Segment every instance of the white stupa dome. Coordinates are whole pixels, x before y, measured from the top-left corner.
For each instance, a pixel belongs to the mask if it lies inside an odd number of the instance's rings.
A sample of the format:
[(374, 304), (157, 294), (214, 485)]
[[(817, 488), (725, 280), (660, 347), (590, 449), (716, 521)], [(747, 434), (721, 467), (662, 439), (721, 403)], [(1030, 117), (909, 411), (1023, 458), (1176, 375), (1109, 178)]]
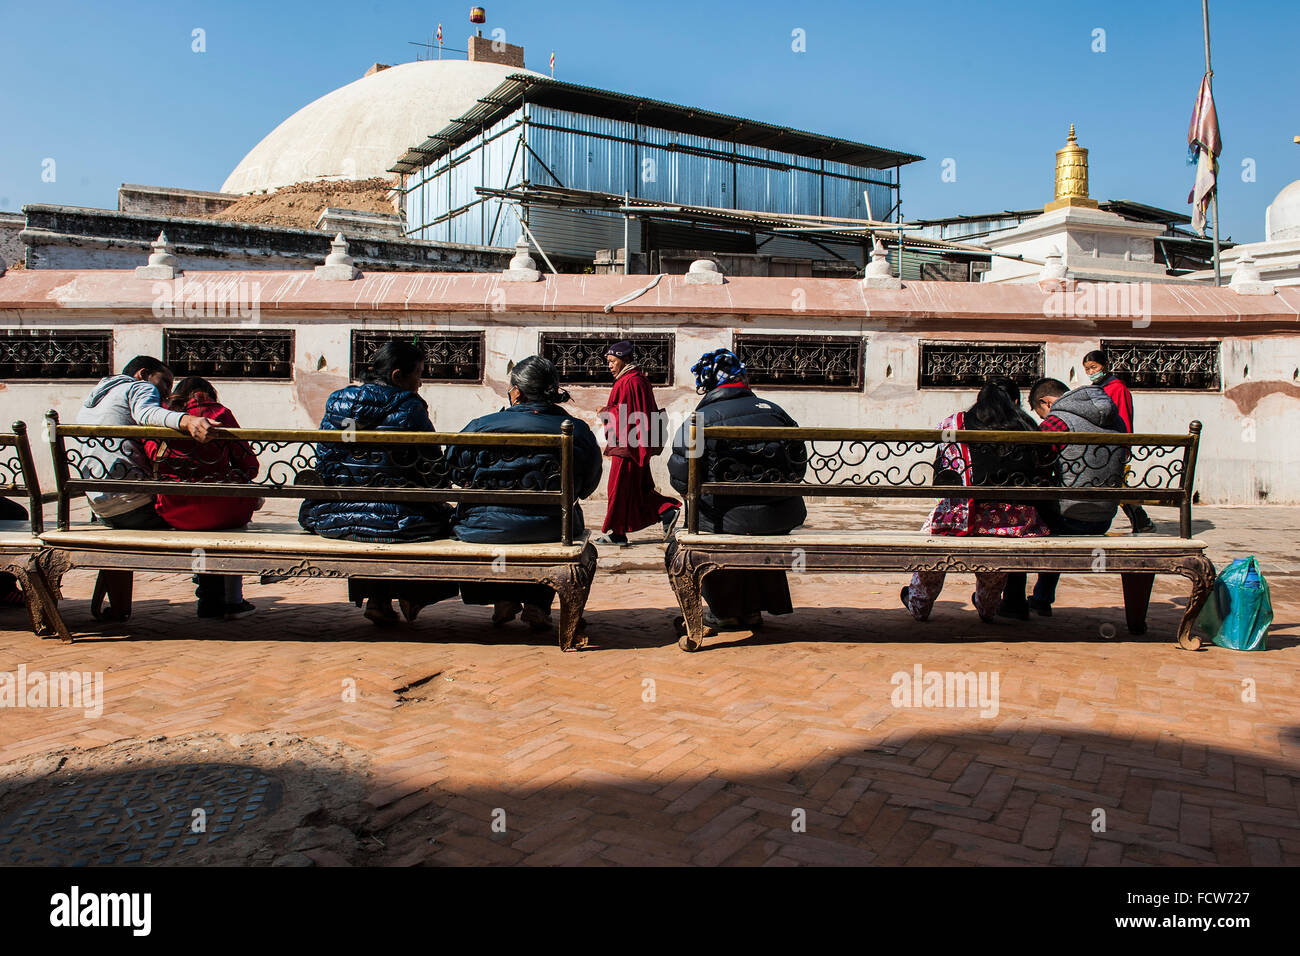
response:
[(365, 76), (325, 95), (294, 113), (266, 136), (241, 161), (223, 184), (221, 192), (246, 193), (275, 189), (298, 182), (333, 179), (361, 180), (379, 176), (392, 177), (387, 171), (408, 148), (417, 145), (466, 112), (510, 75), (534, 71), (490, 62), (462, 60), (428, 60), (396, 65)]
[(1280, 191), (1266, 211), (1266, 240), (1277, 240), (1300, 239), (1300, 180), (1291, 183)]

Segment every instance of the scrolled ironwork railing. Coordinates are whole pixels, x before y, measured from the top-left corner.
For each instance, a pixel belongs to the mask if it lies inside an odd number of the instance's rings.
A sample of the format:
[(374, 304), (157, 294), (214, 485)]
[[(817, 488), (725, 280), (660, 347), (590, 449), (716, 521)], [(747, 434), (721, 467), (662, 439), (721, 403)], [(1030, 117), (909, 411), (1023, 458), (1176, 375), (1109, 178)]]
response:
[(930, 498), (955, 497), (994, 501), (1103, 500), (1180, 508), (1184, 536), (1190, 535), (1190, 508), (1201, 423), (1192, 422), (1186, 435), (1059, 432), (955, 431), (892, 429), (701, 427), (692, 422), (688, 450), (698, 450), (689, 460), (688, 527), (697, 530), (690, 507), (701, 495)]
[(462, 433), (314, 430), (214, 429), (203, 444), (173, 429), (126, 426), (63, 425), (52, 412), (47, 418), (58, 493), (60, 528), (69, 527), (71, 498), (84, 493), (142, 493), (374, 502), (492, 503), (560, 507), (564, 522), (563, 543), (571, 543), (571, 516), (574, 499), (572, 422), (564, 422), (561, 434)]
[(33, 535), (39, 535), (43, 530), (42, 504), (43, 499), (33, 457), (31, 451), (25, 422), (19, 421), (12, 424), (12, 432), (0, 434), (0, 496), (8, 498), (26, 498), (29, 524)]

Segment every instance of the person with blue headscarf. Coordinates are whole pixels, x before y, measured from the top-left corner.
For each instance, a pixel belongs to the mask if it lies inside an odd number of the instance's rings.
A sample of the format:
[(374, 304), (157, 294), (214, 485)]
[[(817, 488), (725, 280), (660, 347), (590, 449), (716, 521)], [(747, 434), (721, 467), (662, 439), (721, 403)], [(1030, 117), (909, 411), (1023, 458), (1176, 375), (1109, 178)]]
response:
[[(730, 349), (717, 349), (704, 354), (692, 369), (701, 398), (695, 410), (697, 426), (798, 427), (798, 423), (774, 402), (757, 397), (747, 385), (744, 362)], [(761, 628), (763, 612), (785, 614), (793, 612), (786, 573), (778, 570), (717, 570), (707, 575), (702, 582), (703, 596), (709, 607), (704, 623), (713, 630)], [(704, 482), (721, 482), (743, 476), (747, 480), (770, 482), (796, 482), (802, 480), (807, 466), (807, 449), (801, 440), (767, 440), (748, 442), (709, 439), (703, 450)], [(744, 535), (785, 535), (805, 521), (807, 514), (802, 497), (702, 495), (699, 500), (700, 531)], [(680, 493), (686, 492), (689, 470), (689, 421), (677, 431), (668, 468), (672, 485)]]

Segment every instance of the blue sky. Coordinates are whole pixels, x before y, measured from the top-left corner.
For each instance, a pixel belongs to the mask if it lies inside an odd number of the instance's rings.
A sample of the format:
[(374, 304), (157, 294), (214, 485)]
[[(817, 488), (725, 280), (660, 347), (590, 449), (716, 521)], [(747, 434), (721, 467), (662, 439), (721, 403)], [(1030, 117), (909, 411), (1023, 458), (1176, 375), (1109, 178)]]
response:
[[(1200, 0), (1052, 3), (1035, 0), (904, 2), (755, 2), (486, 2), (489, 23), (526, 48), (527, 66), (542, 71), (555, 49), (557, 78), (845, 137), (926, 156), (903, 171), (903, 213), (909, 219), (1038, 206), (1052, 198), (1052, 159), (1072, 121), (1091, 156), (1092, 195), (1185, 210), (1194, 170), (1186, 164), (1186, 129), (1203, 65)], [(470, 3), (425, 2), (214, 2), (22, 3), (4, 0), (0, 49), (6, 83), (0, 170), (0, 211), (41, 201), (115, 208), (117, 187), (124, 182), (217, 189), (245, 153), (284, 118), (318, 96), (359, 77), (371, 62), (404, 62), (441, 21), (446, 45), (464, 48)], [(1289, 0), (1211, 0), (1216, 99), (1225, 146), (1222, 161), (1222, 233), (1238, 241), (1262, 239), (1264, 208), (1284, 185), (1300, 177), (1300, 77), (1295, 66), (1295, 38), (1300, 35), (1300, 4)], [(206, 53), (192, 52), (191, 30), (206, 30)], [(55, 159), (55, 182), (41, 181), (44, 159)], [(946, 158), (955, 160), (956, 182), (940, 179)], [(806, 52), (791, 50), (795, 29), (805, 31)], [(1243, 160), (1253, 160), (1255, 182), (1243, 181)], [(1092, 52), (1097, 29), (1104, 30), (1105, 52)]]

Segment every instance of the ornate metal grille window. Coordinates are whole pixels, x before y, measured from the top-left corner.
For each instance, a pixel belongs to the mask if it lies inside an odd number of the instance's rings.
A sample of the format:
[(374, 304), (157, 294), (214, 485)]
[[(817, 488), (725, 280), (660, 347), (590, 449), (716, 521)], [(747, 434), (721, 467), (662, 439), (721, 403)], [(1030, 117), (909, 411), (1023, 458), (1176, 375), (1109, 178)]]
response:
[(1102, 340), (1101, 347), (1109, 360), (1112, 372), (1132, 389), (1169, 389), (1218, 391), (1221, 385), (1219, 357), (1220, 342), (1187, 342)]
[(920, 348), (919, 388), (959, 389), (978, 388), (991, 376), (1006, 376), (1025, 388), (1043, 376), (1045, 346), (1041, 343), (997, 343), (921, 342)]
[(112, 373), (113, 333), (109, 331), (59, 331), (44, 329), (10, 329), (0, 335), (0, 380), (99, 379)]
[(734, 349), (745, 365), (749, 384), (781, 388), (808, 388), (846, 390), (857, 390), (863, 385), (863, 338), (842, 336), (787, 336), (737, 333), (734, 337)]
[(351, 376), (354, 381), (361, 381), (376, 349), (392, 339), (399, 339), (411, 342), (424, 349), (426, 354), (424, 380), (434, 382), (481, 384), (484, 374), (485, 334), (481, 331), (442, 331), (434, 330), (415, 332), (393, 331), (365, 331), (353, 330), (352, 335), (351, 362)]
[(163, 360), (173, 372), (176, 379), (191, 375), (214, 378), (287, 381), (293, 378), (294, 346), (294, 332), (290, 330), (267, 330), (165, 329), (163, 333)]
[(673, 381), (673, 365), (675, 336), (670, 333), (626, 333), (609, 332), (588, 334), (574, 333), (539, 333), (539, 354), (556, 364), (562, 383), (566, 385), (610, 385), (611, 379), (604, 352), (610, 345), (625, 339), (632, 342), (634, 349), (634, 362), (653, 385), (671, 385)]

